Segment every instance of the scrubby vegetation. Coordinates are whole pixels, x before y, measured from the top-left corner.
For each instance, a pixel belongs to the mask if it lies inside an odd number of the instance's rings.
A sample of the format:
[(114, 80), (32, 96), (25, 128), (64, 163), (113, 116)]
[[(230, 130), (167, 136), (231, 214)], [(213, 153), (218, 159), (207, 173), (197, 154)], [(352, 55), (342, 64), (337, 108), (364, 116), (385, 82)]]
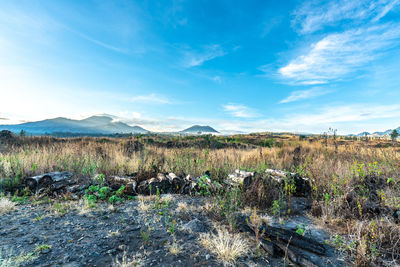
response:
[[(346, 261), (357, 266), (400, 264), (400, 226), (397, 221), (400, 208), (400, 148), (395, 142), (388, 140), (355, 140), (351, 138), (311, 137), (284, 135), (259, 134), (227, 137), (204, 136), (188, 137), (140, 136), (125, 138), (63, 138), (41, 137), (12, 137), (0, 144), (0, 166), (1, 190), (10, 196), (1, 198), (1, 214), (15, 209), (12, 203), (20, 202), (30, 195), (23, 182), (26, 177), (53, 171), (71, 171), (82, 181), (93, 184), (85, 192), (81, 204), (83, 209), (91, 209), (99, 202), (117, 204), (129, 198), (122, 196), (123, 189), (112, 191), (100, 181), (109, 175), (128, 175), (133, 173), (142, 181), (163, 173), (173, 172), (182, 177), (190, 175), (199, 177), (199, 196), (209, 199), (203, 210), (217, 221), (221, 221), (232, 235), (228, 237), (222, 229), (208, 242), (209, 234), (203, 234), (201, 243), (206, 247), (212, 247), (217, 256), (229, 264), (248, 251), (249, 244), (240, 242), (240, 238), (235, 235), (236, 223), (234, 215), (251, 207), (253, 226), (261, 223), (256, 213), (265, 212), (274, 217), (286, 218), (291, 215), (293, 194), (298, 190), (290, 176), (284, 182), (284, 188), (279, 188), (264, 175), (266, 168), (279, 169), (310, 178), (311, 194), (309, 198), (311, 202), (310, 214), (315, 222), (332, 233), (333, 239), (325, 241), (347, 255)], [(138, 199), (141, 212), (153, 210), (165, 219), (168, 233), (172, 235), (176, 232), (174, 213), (170, 211), (168, 199), (162, 199), (159, 193), (150, 200), (144, 197)], [(243, 185), (224, 187), (228, 175), (237, 169), (256, 172), (254, 182), (245, 191)], [(54, 212), (61, 215), (68, 212), (70, 206), (54, 201), (53, 206)], [(184, 217), (190, 208), (183, 202), (177, 206), (176, 213)], [(297, 233), (304, 236), (308, 225), (298, 224)], [(141, 231), (143, 239), (149, 240), (151, 229)], [(179, 253), (179, 245), (174, 243), (168, 248), (175, 253)], [(116, 264), (126, 266), (117, 259)], [(201, 179), (212, 179), (209, 183)]]

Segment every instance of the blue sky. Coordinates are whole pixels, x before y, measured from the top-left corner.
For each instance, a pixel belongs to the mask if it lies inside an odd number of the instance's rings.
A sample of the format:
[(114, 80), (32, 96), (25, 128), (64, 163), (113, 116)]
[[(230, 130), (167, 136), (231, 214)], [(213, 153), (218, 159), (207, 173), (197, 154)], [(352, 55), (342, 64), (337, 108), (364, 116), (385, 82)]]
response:
[(23, 1), (2, 0), (0, 6), (0, 124), (37, 120), (61, 116), (78, 119), (97, 114), (112, 114), (132, 125), (139, 125), (151, 130), (179, 130), (193, 124), (210, 125), (219, 130), (312, 132), (321, 133), (332, 127), (342, 134), (391, 129), (400, 125), (400, 0), (298, 1), (166, 1)]

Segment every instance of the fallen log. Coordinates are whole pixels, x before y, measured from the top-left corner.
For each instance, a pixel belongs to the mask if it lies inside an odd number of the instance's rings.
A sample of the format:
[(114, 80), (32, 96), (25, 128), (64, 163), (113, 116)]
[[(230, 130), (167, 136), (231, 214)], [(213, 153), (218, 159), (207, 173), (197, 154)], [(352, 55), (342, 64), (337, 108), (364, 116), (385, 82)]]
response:
[[(243, 187), (247, 187), (250, 186), (253, 180), (253, 178), (255, 174), (254, 172), (249, 172), (241, 170), (235, 170), (235, 172), (231, 174), (228, 175), (228, 178), (234, 183), (235, 183), (245, 186)], [(227, 182), (230, 184), (232, 183), (228, 180)]]
[[(295, 230), (292, 230), (275, 227), (263, 223), (258, 230), (259, 231), (260, 247), (264, 249), (269, 254), (274, 257), (283, 256), (287, 257), (291, 262), (299, 266), (323, 266), (334, 260), (328, 258), (328, 249), (327, 245), (313, 239), (297, 234)], [(240, 231), (247, 232), (255, 236), (255, 233), (253, 229), (249, 224), (249, 218), (245, 216), (236, 216), (236, 224)], [(329, 266), (341, 266), (341, 263), (337, 262)]]
[(49, 172), (51, 173), (46, 173), (41, 175), (35, 176), (28, 178), (26, 178), (26, 184), (29, 188), (32, 191), (36, 191), (43, 188), (49, 188), (53, 191), (57, 190), (69, 185), (75, 184), (75, 179), (73, 178), (73, 174), (69, 172)]
[(136, 194), (137, 184), (136, 179), (135, 181), (134, 177), (126, 176), (128, 177), (122, 176), (124, 177), (118, 176), (109, 176), (111, 177), (107, 177), (107, 181), (112, 188), (116, 190), (120, 188), (123, 184), (125, 186), (125, 190), (124, 193), (129, 194)]

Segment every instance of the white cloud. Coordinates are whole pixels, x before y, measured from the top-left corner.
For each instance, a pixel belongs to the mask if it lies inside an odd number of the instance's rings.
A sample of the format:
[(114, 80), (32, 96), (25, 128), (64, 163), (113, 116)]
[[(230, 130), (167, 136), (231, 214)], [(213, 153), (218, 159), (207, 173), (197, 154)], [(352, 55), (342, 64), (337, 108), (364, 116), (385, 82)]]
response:
[(279, 73), (285, 78), (300, 84), (318, 84), (325, 83), (329, 81), (343, 78), (348, 74), (357, 71), (366, 64), (376, 59), (382, 54), (399, 43), (400, 39), (400, 24), (388, 23), (383, 25), (366, 27), (355, 30), (348, 30), (342, 33), (336, 33), (328, 35), (319, 41), (311, 45), (309, 52), (298, 57), (279, 69)]
[(377, 21), (386, 15), (391, 10), (399, 4), (400, 0), (342, 0), (336, 1), (328, 1), (321, 4), (321, 1), (310, 1), (306, 2), (294, 13), (295, 19), (291, 22), (297, 27), (299, 27), (299, 32), (303, 34), (311, 33), (322, 29), (326, 26), (331, 26), (345, 20), (372, 21)]
[(299, 90), (291, 92), (291, 94), (279, 102), (280, 103), (287, 103), (294, 102), (300, 100), (308, 99), (313, 98), (327, 94), (331, 92), (330, 90), (324, 90), (320, 88), (313, 88), (311, 89), (303, 90)]
[(166, 97), (152, 93), (153, 94), (145, 95), (140, 95), (129, 98), (129, 101), (132, 102), (142, 103), (143, 102), (148, 103), (167, 104), (171, 104), (171, 103)]
[(205, 62), (213, 59), (219, 57), (226, 55), (227, 53), (220, 45), (214, 44), (216, 45), (210, 45), (205, 47), (202, 51), (198, 52), (188, 51), (185, 52), (184, 62), (184, 66), (189, 68), (202, 65)]
[(305, 125), (322, 125), (332, 123), (357, 122), (378, 119), (392, 118), (400, 116), (400, 105), (381, 105), (359, 104), (351, 104), (353, 105), (335, 106), (328, 106), (323, 108), (314, 114), (305, 114), (295, 115), (287, 119), (286, 122), (290, 124)]
[(228, 103), (230, 104), (223, 105), (224, 110), (233, 116), (239, 118), (248, 118), (257, 117), (258, 115), (254, 110), (244, 105), (240, 104)]
[(214, 81), (218, 83), (222, 83), (222, 78), (219, 76), (215, 76), (211, 79)]

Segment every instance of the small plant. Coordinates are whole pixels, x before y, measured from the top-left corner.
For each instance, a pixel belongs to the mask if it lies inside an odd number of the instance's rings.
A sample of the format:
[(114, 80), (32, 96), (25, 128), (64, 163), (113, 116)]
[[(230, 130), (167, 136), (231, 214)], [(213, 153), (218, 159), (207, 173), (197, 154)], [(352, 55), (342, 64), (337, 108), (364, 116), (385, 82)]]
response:
[(125, 187), (123, 184), (115, 193), (116, 195), (121, 196), (123, 193), (125, 189)]
[(205, 175), (198, 178), (198, 182), (197, 184), (199, 188), (199, 192), (196, 192), (196, 194), (204, 196), (207, 196), (211, 194), (211, 190), (210, 192), (211, 186), (209, 184), (210, 177), (209, 179), (208, 175)]
[(281, 208), (279, 204), (279, 201), (278, 200), (274, 200), (274, 202), (273, 202), (271, 210), (272, 210), (272, 214), (275, 216), (279, 216), (280, 214)]
[(348, 242), (341, 236), (336, 234), (330, 239), (332, 240), (326, 240), (325, 243), (333, 246), (339, 250), (342, 251), (346, 251), (350, 253), (354, 252), (357, 247), (359, 243), (357, 240), (349, 241)]
[(27, 196), (26, 195), (22, 196), (18, 196), (16, 193), (11, 199), (11, 201), (19, 204), (25, 204), (27, 200)]
[(100, 188), (99, 185), (90, 185), (88, 189), (88, 192), (94, 193), (98, 192)]
[(147, 231), (143, 231), (139, 232), (141, 233), (141, 236), (144, 242), (144, 244), (148, 244), (148, 243), (150, 239), (152, 228), (148, 227)]
[(94, 180), (100, 184), (100, 185), (104, 185), (106, 178), (105, 180), (105, 176), (104, 174), (100, 174), (96, 176), (95, 176)]
[(299, 235), (304, 236), (306, 232), (305, 227), (305, 225), (304, 224), (300, 224), (295, 228), (297, 228), (296, 233)]
[(259, 249), (260, 245), (260, 236), (262, 236), (263, 235), (265, 230), (264, 230), (262, 226), (263, 220), (258, 216), (256, 208), (254, 208), (249, 220), (247, 219), (246, 221), (248, 225), (253, 231), (255, 234), (255, 238), (257, 245), (257, 249)]
[(122, 202), (123, 200), (119, 197), (116, 195), (112, 195), (108, 200), (108, 202), (112, 204), (118, 202)]
[(51, 249), (52, 246), (47, 244), (40, 244), (42, 245), (38, 245), (35, 247), (35, 251), (39, 253), (43, 252), (43, 251)]
[(101, 200), (105, 200), (109, 194), (110, 192), (110, 188), (108, 187), (101, 187), (99, 190), (99, 197)]
[(172, 236), (175, 232), (175, 227), (177, 223), (175, 219), (173, 220), (169, 223), (168, 231)]
[(325, 205), (328, 205), (330, 202), (330, 194), (328, 193), (324, 193), (324, 199)]
[(39, 164), (35, 163), (33, 165), (32, 163), (31, 170), (33, 172), (37, 169), (37, 165)]
[(53, 207), (54, 211), (58, 214), (63, 215), (67, 213), (69, 209), (69, 206), (66, 204), (55, 202), (53, 205)]
[(391, 177), (387, 179), (387, 184), (395, 184), (396, 182), (395, 178)]
[(38, 221), (42, 220), (43, 216), (41, 213), (40, 215), (39, 215), (33, 219), (35, 220), (33, 221)]
[(235, 214), (239, 209), (241, 206), (241, 192), (239, 187), (235, 187), (235, 188), (226, 191), (221, 195), (216, 195), (214, 198), (215, 206), (217, 210), (217, 214), (223, 218), (225, 218), (227, 221), (231, 230), (232, 230), (236, 227), (236, 223)]

